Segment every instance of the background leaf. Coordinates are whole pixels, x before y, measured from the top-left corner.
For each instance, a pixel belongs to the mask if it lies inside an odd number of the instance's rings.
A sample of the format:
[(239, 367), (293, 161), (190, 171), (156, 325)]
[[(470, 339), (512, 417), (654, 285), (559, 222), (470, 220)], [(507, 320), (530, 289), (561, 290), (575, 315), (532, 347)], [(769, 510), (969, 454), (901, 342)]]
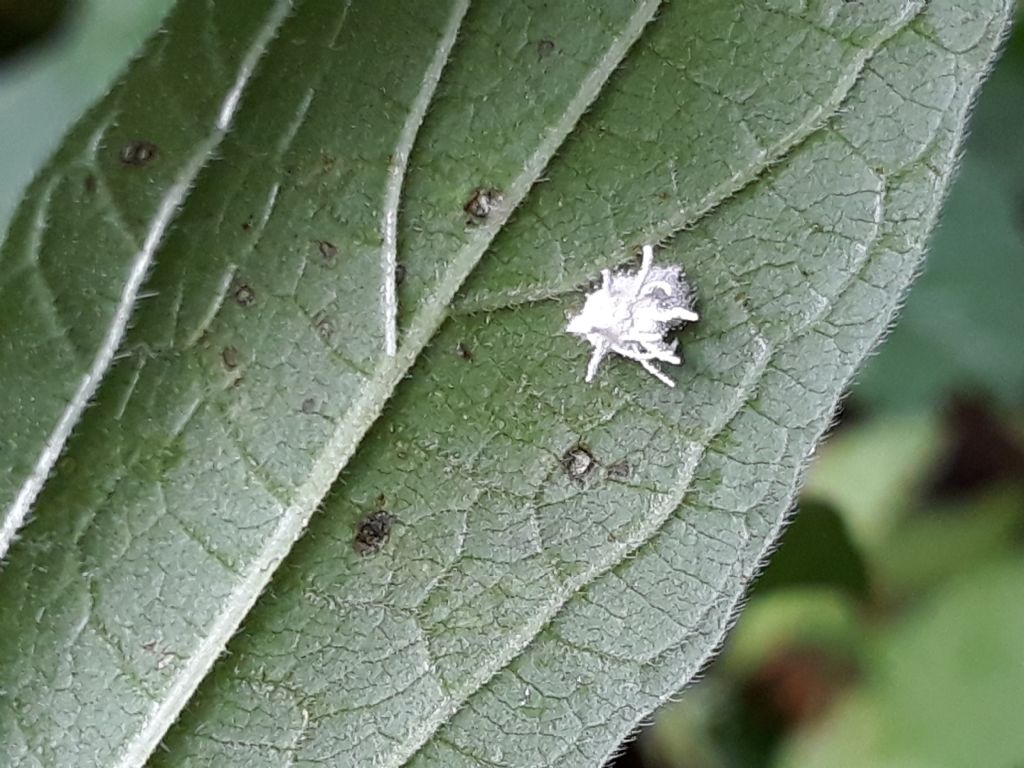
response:
[[(119, 70), (157, 26), (171, 4), (171, 0), (152, 0), (148, 3), (127, 5), (120, 0), (97, 0), (73, 5), (64, 0), (26, 1), (5, 4), (3, 11), (38, 17), (60, 12), (70, 17), (56, 32), (56, 38), (48, 38), (21, 52), (17, 58), (4, 57), (0, 66), (0, 113), (9, 119), (0, 120), (0, 145), (6, 149), (0, 157), (0, 168), (4, 181), (0, 186), (0, 232), (5, 232), (24, 189), (58, 143), (69, 124), (110, 87)], [(16, 21), (5, 33), (27, 32)], [(19, 37), (18, 45), (27, 42)]]
[(1005, 561), (959, 577), (903, 623), (872, 639), (871, 654), (878, 659), (874, 676), (858, 694), (843, 703), (822, 728), (792, 743), (778, 764), (787, 767), (828, 765), (849, 768), (860, 766), (935, 765), (954, 767), (979, 765), (1014, 765), (1024, 753), (1024, 738), (1017, 727), (1020, 692), (1024, 686), (1024, 657), (1019, 640), (1024, 628), (1024, 612), (1006, 609), (1024, 602), (1024, 572), (1019, 561)]

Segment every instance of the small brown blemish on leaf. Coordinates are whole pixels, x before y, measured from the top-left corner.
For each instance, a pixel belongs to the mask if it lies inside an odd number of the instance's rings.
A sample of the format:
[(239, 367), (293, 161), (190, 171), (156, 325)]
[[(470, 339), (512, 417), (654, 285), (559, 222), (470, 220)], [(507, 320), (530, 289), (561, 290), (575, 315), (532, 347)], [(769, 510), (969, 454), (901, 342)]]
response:
[(546, 58), (556, 51), (556, 46), (553, 40), (547, 39), (543, 39), (537, 42), (536, 47), (538, 58), (542, 59)]
[(616, 480), (626, 480), (632, 475), (632, 467), (626, 461), (622, 460), (609, 465), (606, 469), (606, 475), (609, 479)]
[(401, 263), (397, 263), (395, 269), (395, 279), (396, 285), (401, 285), (405, 279), (407, 271), (405, 266)]
[(151, 142), (140, 140), (134, 140), (122, 148), (120, 155), (121, 164), (127, 167), (143, 167), (155, 160), (159, 153), (158, 147)]
[(354, 549), (361, 555), (366, 556), (377, 553), (387, 542), (390, 536), (392, 528), (398, 518), (383, 510), (378, 510), (364, 516), (359, 522), (353, 542)]
[(597, 467), (598, 463), (591, 451), (581, 443), (577, 443), (564, 453), (560, 460), (560, 466), (572, 483), (583, 485)]
[(320, 253), (325, 263), (332, 264), (336, 258), (337, 254), (337, 247), (329, 241), (325, 240), (318, 240), (316, 241)]
[(303, 400), (301, 407), (302, 414), (315, 414), (318, 409), (318, 401), (314, 398), (310, 397)]
[(233, 346), (228, 346), (223, 349), (221, 355), (224, 366), (229, 370), (232, 370), (238, 367), (240, 360), (240, 355), (238, 349)]
[(248, 307), (255, 303), (256, 298), (253, 289), (248, 285), (244, 283), (238, 283), (234, 289), (233, 296), (235, 301), (240, 305), (244, 307)]
[(253, 224), (253, 218), (250, 214), (250, 217), (246, 221), (242, 223), (241, 228), (244, 231), (251, 231)]
[(333, 336), (335, 329), (333, 324), (324, 311), (322, 311), (313, 316), (313, 320), (314, 328), (320, 336), (325, 342), (329, 342)]
[(501, 200), (501, 194), (499, 190), (481, 187), (474, 190), (471, 196), (464, 206), (464, 211), (470, 215), (473, 219), (479, 221), (487, 218)]
[(86, 175), (83, 181), (83, 187), (87, 193), (92, 194), (96, 192), (98, 184), (95, 174), (90, 173)]
[(456, 355), (460, 358), (467, 361), (472, 361), (473, 357), (473, 352), (462, 342), (458, 342), (455, 348)]

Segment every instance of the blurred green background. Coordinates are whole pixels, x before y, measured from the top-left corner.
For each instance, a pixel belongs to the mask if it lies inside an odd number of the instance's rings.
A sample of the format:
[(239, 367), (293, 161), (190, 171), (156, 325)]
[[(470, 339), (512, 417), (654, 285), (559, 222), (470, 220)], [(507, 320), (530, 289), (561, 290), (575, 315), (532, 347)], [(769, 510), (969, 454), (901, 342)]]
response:
[[(977, 105), (961, 171), (952, 189), (923, 274), (917, 281), (894, 332), (858, 379), (828, 440), (814, 462), (794, 520), (724, 648), (697, 683), (624, 746), (615, 768), (868, 768), (1024, 768), (1024, 341), (1024, 31), (1019, 24)], [(5, 230), (22, 191), (76, 117), (101, 95), (173, 0), (0, 0), (0, 232)]]

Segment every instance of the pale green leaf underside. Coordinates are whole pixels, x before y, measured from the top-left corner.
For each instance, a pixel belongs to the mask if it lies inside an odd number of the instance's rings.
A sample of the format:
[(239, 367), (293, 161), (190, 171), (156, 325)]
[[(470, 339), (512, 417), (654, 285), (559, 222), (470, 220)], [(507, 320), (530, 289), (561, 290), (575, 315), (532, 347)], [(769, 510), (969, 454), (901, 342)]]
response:
[[(0, 358), (5, 406), (0, 413), (0, 434), (5, 435), (0, 455), (0, 558), (5, 554), (74, 426), (110, 364), (122, 338), (145, 277), (177, 211), (204, 164), (210, 160), (233, 123), (241, 91), (249, 86), (254, 63), (263, 53), (288, 7), (286, 2), (267, 3), (241, 20), (211, 9), (206, 21), (214, 66), (205, 66), (201, 84), (184, 92), (167, 82), (166, 72), (184, 70), (194, 52), (178, 35), (150, 43), (156, 54), (140, 60), (113, 92), (73, 129), (45, 172), (35, 180), (0, 250)], [(124, 157), (137, 157), (143, 141), (156, 152), (159, 162), (124, 162)], [(235, 25), (231, 35), (216, 34), (226, 23), (225, 15)], [(161, 108), (139, 110), (141, 98)]]
[[(266, 50), (226, 130), (221, 130), (158, 253), (120, 359), (114, 364), (0, 573), (10, 627), (0, 638), (0, 737), (17, 765), (138, 765), (191, 694), (411, 362), (420, 358), (343, 472), (340, 482), (152, 762), (163, 765), (598, 766), (633, 725), (691, 677), (715, 647), (758, 561), (776, 537), (802, 467), (856, 365), (879, 337), (915, 269), (953, 162), (967, 107), (1009, 12), (1002, 1), (871, 2), (676, 2), (666, 5), (476, 269), (448, 322), (422, 357), (457, 288), (654, 11), (654, 3), (597, 3), (575, 18), (542, 2), (473, 5), (447, 58), (464, 7), (455, 1), (389, 10), (308, 0), (286, 15), (267, 1), (240, 56), (199, 65), (223, 76), (244, 69), (253, 48)], [(560, 331), (580, 285), (645, 242), (682, 230), (658, 257), (683, 264), (700, 291), (701, 322), (681, 335), (687, 361), (671, 391), (623, 360), (606, 364), (595, 387), (581, 384), (587, 349)], [(388, 212), (403, 188), (396, 233), (401, 263), (398, 356), (386, 357)], [(381, 498), (400, 521), (381, 553), (362, 558), (351, 548), (354, 526)], [(164, 68), (210, 6), (185, 1), (145, 61)], [(488, 222), (467, 225), (462, 207), (476, 186), (501, 189), (504, 201)], [(582, 441), (601, 464), (582, 484), (567, 480), (558, 459)], [(89, 164), (70, 164), (50, 185), (81, 185)], [(433, 94), (403, 182), (403, 152)], [(94, 359), (100, 334), (74, 342), (82, 360)], [(47, 231), (22, 214), (22, 244)], [(118, 327), (107, 317), (82, 329)]]

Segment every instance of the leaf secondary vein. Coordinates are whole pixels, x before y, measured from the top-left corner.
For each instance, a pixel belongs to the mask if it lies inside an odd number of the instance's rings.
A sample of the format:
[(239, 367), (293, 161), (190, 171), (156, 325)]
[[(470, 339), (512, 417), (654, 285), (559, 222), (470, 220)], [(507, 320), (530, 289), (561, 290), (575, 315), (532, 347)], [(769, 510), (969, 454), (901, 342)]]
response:
[(387, 179), (381, 227), (382, 243), (382, 309), (384, 317), (385, 353), (393, 358), (397, 351), (397, 314), (398, 218), (402, 189), (410, 155), (417, 135), (426, 113), (458, 32), (469, 6), (469, 0), (461, 0), (453, 7), (452, 20), (442, 44), (438, 49), (426, 72), (422, 85), (413, 102), (412, 107), (404, 123), (387, 169)]
[[(578, 592), (604, 575), (612, 571), (655, 539), (681, 503), (689, 484), (687, 480), (677, 486), (666, 506), (668, 514), (656, 516), (650, 529), (638, 540), (631, 543), (619, 557), (585, 575), (575, 583), (568, 584), (563, 597), (540, 622), (530, 622), (520, 642), (505, 659), (501, 660), (470, 686), (462, 697), (429, 718), (434, 730), (408, 756), (386, 763), (391, 768), (407, 768), (429, 743), (431, 739), (470, 698), (526, 651), (541, 632), (550, 627)], [(878, 39), (873, 48), (862, 57), (853, 75), (845, 79), (833, 92), (834, 104), (826, 114), (824, 107), (815, 111), (790, 134), (791, 142), (780, 154), (755, 171), (745, 182), (715, 199), (713, 192), (694, 219), (662, 237), (667, 237), (684, 227), (691, 227), (714, 212), (742, 189), (750, 187), (757, 183), (773, 168), (783, 163), (817, 134), (830, 129), (821, 123), (841, 107), (873, 57), (892, 39), (907, 27), (922, 11), (924, 7), (916, 7)], [(694, 464), (694, 470), (703, 462), (712, 439), (719, 434), (749, 405), (750, 396), (779, 351), (803, 329), (791, 328), (785, 336), (771, 345), (758, 334), (763, 344), (764, 356), (755, 367), (749, 380), (742, 385), (738, 404), (702, 443), (702, 449)], [(870, 261), (868, 256), (859, 270), (851, 274), (828, 307), (823, 307), (814, 322), (816, 326), (842, 294), (854, 283)], [(555, 298), (569, 291), (562, 291), (486, 309), (494, 311), (509, 308), (515, 304)], [(480, 311), (481, 307), (474, 306), (464, 309), (460, 304), (458, 314)], [(731, 602), (729, 613), (733, 615), (742, 595), (738, 595)], [(763, 557), (763, 553), (749, 570), (752, 575)], [(763, 550), (770, 550), (770, 542)], [(714, 654), (711, 649), (705, 657)]]
[[(886, 44), (910, 25), (925, 9), (924, 3), (907, 6), (905, 13), (859, 50), (853, 66), (837, 83), (827, 99), (804, 116), (794, 127), (764, 153), (759, 162), (751, 163), (711, 189), (692, 210), (680, 210), (661, 225), (654, 227), (643, 238), (644, 242), (660, 242), (697, 225), (730, 199), (756, 184), (772, 169), (813, 138), (841, 108), (853, 88), (869, 68), (870, 61)], [(558, 285), (488, 294), (485, 290), (476, 295), (458, 297), (452, 308), (452, 315), (459, 315), (513, 308), (520, 305), (560, 298), (576, 292), (579, 288), (580, 276), (565, 273)], [(624, 263), (632, 257), (633, 253), (611, 253), (609, 263)]]

